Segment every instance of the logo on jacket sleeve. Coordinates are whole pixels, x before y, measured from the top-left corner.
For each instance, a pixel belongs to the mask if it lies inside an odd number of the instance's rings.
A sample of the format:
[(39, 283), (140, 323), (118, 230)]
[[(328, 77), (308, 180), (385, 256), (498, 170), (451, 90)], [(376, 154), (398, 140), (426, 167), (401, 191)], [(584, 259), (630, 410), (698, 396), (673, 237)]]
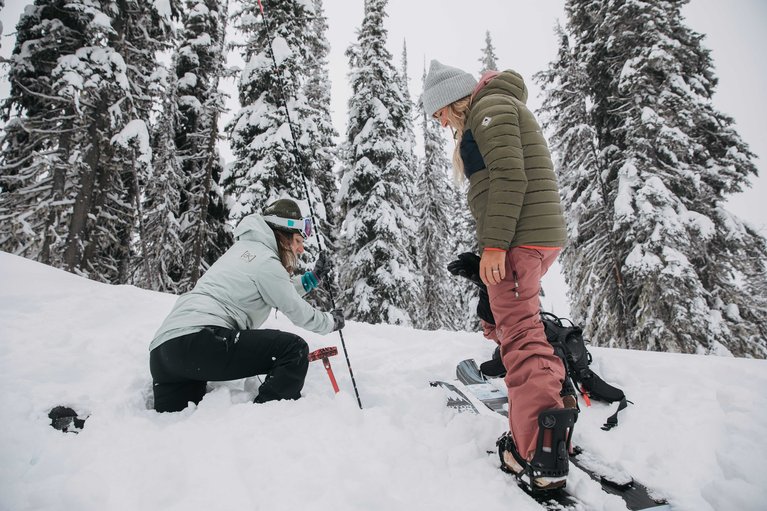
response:
[(256, 259), (256, 255), (251, 253), (247, 250), (241, 254), (240, 258), (248, 262), (251, 262)]
[(491, 123), (492, 119), (492, 117), (488, 116), (481, 121), (482, 126), (487, 126)]

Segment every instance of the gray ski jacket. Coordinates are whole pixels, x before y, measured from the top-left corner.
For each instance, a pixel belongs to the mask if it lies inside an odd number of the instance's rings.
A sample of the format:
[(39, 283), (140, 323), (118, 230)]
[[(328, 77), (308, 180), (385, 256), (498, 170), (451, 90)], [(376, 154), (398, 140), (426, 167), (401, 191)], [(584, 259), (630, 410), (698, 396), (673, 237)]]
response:
[(160, 327), (150, 345), (150, 350), (173, 338), (199, 331), (208, 326), (218, 326), (236, 330), (256, 329), (262, 325), (273, 308), (280, 310), (297, 326), (319, 334), (326, 334), (332, 332), (334, 321), (331, 313), (319, 311), (307, 303), (302, 297), (306, 294), (300, 278), (291, 278), (279, 260), (277, 243), (273, 232), (260, 215), (254, 214), (244, 218), (234, 231), (236, 241), (231, 248), (218, 259), (200, 279), (191, 291), (179, 297), (170, 313)]

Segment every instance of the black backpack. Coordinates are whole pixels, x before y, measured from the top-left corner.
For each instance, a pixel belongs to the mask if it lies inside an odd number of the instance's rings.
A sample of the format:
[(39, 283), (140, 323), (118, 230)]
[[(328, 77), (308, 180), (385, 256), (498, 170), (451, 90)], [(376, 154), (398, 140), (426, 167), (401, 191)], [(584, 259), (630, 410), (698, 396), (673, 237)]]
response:
[(562, 319), (551, 313), (541, 311), (541, 319), (544, 325), (546, 337), (557, 355), (562, 359), (568, 376), (564, 385), (563, 394), (575, 395), (575, 388), (580, 392), (587, 404), (593, 399), (609, 403), (618, 402), (618, 409), (613, 415), (609, 417), (602, 429), (607, 431), (618, 425), (618, 413), (627, 407), (628, 401), (623, 391), (607, 383), (589, 368), (592, 358), (586, 347), (581, 328), (567, 319), (571, 326), (565, 326)]

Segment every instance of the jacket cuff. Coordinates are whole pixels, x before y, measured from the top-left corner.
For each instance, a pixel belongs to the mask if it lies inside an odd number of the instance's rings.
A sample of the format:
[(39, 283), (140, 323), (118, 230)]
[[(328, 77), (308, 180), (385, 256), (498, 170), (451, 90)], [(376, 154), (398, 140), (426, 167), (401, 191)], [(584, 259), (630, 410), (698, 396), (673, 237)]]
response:
[(301, 281), (305, 291), (309, 292), (318, 287), (319, 283), (318, 279), (316, 277), (312, 271), (308, 271), (301, 276)]

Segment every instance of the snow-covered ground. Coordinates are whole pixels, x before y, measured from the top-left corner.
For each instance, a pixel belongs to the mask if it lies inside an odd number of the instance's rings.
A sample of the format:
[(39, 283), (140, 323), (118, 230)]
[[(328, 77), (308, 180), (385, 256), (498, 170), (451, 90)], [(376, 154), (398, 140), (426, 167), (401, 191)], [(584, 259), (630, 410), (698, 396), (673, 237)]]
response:
[[(0, 252), (0, 510), (164, 510), (419, 510), (517, 510), (540, 509), (497, 469), (497, 457), (487, 454), (506, 425), (502, 417), (459, 414), (445, 408), (443, 392), (428, 385), (430, 379), (452, 379), (456, 362), (469, 357), (486, 358), (493, 345), (479, 334), (420, 331), (406, 328), (350, 322), (343, 332), (365, 410), (358, 408), (342, 354), (331, 360), (342, 391), (336, 396), (320, 363), (312, 363), (301, 401), (251, 405), (257, 381), (246, 380), (216, 385), (199, 406), (174, 414), (158, 414), (147, 408), (151, 394), (147, 345), (176, 298), (131, 287), (101, 284)], [(634, 404), (621, 414), (619, 427), (607, 433), (598, 428), (615, 407), (596, 404), (582, 413), (576, 428), (576, 442), (600, 454), (667, 496), (675, 510), (762, 510), (767, 508), (767, 361), (638, 352), (592, 348), (595, 369), (608, 381), (623, 388)], [(60, 403), (91, 415), (81, 435), (65, 434), (50, 428), (47, 412)], [(625, 509), (619, 499), (602, 495), (593, 482), (573, 471), (570, 488), (596, 510)], [(338, 335), (319, 336), (298, 330), (281, 315), (269, 319), (267, 326), (302, 333), (313, 349), (340, 344)]]

